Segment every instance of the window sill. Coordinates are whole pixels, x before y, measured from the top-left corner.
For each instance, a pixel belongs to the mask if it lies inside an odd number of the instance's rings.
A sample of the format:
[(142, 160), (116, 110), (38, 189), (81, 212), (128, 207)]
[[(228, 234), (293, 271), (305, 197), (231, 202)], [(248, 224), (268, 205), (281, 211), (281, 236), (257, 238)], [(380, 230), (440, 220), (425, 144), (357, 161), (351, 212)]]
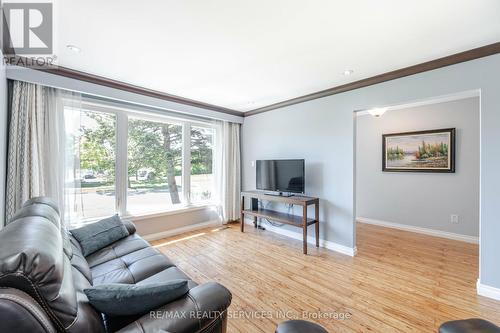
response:
[(138, 214), (130, 214), (122, 216), (122, 218), (129, 219), (133, 221), (138, 221), (153, 218), (165, 216), (174, 215), (190, 212), (211, 208), (214, 209), (217, 205), (213, 203), (204, 203), (202, 204), (195, 204), (187, 206), (184, 206), (170, 210), (150, 213)]

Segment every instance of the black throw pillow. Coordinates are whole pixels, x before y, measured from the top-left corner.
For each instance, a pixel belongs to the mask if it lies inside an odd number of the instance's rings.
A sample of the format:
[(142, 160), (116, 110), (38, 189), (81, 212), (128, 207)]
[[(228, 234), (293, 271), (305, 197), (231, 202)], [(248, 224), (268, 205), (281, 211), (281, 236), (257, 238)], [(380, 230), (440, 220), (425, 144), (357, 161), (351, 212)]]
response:
[(113, 216), (84, 226), (70, 231), (73, 236), (77, 239), (81, 246), (83, 255), (87, 256), (129, 235), (126, 227), (123, 223), (118, 215)]
[(146, 313), (159, 307), (175, 300), (186, 294), (189, 290), (187, 280), (172, 280), (167, 282), (146, 284), (136, 285), (138, 284), (105, 284), (83, 290), (87, 296), (91, 305), (100, 312), (110, 316), (121, 316), (138, 315)]

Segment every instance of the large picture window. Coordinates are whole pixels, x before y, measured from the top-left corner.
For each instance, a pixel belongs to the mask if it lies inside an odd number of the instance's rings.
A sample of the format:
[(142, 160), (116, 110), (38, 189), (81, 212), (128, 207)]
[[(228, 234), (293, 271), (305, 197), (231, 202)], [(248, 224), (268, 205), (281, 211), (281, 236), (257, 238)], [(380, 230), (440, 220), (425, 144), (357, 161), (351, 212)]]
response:
[(215, 139), (217, 131), (214, 125), (201, 122), (175, 119), (159, 116), (150, 116), (134, 111), (119, 110), (99, 106), (98, 111), (82, 106), (82, 109), (69, 108), (65, 110), (65, 117), (67, 137), (67, 161), (66, 190), (69, 195), (65, 209), (71, 223), (79, 223), (119, 213), (123, 215), (139, 216), (159, 213), (201, 204), (211, 204), (215, 196)]
[(131, 117), (128, 121), (128, 175), (127, 198), (127, 211), (132, 214), (137, 214), (162, 211), (169, 207), (180, 204), (183, 200), (182, 173), (182, 125), (165, 122), (150, 121)]

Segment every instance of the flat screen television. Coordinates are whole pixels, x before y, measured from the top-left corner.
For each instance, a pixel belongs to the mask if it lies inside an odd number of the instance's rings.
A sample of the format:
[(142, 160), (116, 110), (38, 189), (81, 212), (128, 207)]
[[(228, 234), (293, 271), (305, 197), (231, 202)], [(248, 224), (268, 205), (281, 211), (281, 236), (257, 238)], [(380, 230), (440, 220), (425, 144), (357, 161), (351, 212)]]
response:
[(256, 160), (256, 188), (260, 190), (295, 193), (304, 193), (305, 187), (305, 163), (304, 159), (284, 159), (280, 160)]

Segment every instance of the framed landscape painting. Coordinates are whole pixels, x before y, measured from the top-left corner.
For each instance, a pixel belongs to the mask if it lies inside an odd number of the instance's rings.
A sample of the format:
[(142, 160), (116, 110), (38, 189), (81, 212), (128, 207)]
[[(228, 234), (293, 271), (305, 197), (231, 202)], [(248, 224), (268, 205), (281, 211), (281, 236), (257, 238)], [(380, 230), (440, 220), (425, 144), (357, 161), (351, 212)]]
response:
[(455, 172), (455, 128), (450, 128), (446, 129), (431, 130), (401, 133), (385, 134), (382, 137), (382, 170), (388, 172), (446, 172), (451, 173)]

